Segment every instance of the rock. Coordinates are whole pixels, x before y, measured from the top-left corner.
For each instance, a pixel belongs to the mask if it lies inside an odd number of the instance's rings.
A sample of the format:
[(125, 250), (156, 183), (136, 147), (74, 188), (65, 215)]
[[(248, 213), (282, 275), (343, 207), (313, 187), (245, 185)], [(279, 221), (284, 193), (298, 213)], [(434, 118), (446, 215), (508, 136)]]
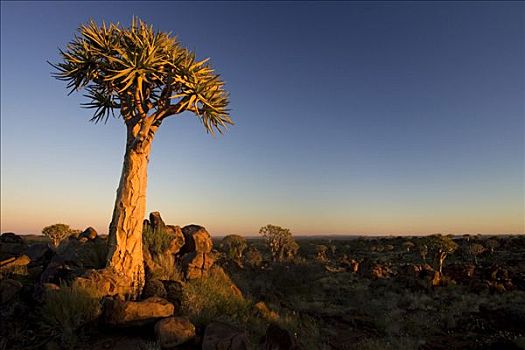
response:
[(264, 302), (260, 301), (254, 305), (256, 312), (266, 320), (272, 322), (276, 321), (279, 317), (279, 316), (276, 312), (271, 310)]
[(145, 298), (157, 296), (156, 297), (166, 298), (167, 297), (167, 293), (166, 289), (161, 281), (156, 279), (147, 279), (146, 282), (142, 292), (142, 297)]
[(52, 262), (66, 263), (70, 266), (80, 267), (86, 269), (99, 269), (105, 266), (107, 254), (107, 243), (101, 239), (96, 237), (93, 239), (89, 240), (85, 237), (80, 239), (71, 236), (70, 239), (62, 241), (57, 249), (57, 254), (53, 257)]
[(172, 348), (188, 341), (195, 337), (195, 327), (187, 318), (179, 317), (169, 317), (158, 321), (155, 325), (155, 333), (161, 348)]
[(166, 226), (164, 222), (161, 217), (160, 213), (158, 212), (151, 212), (149, 216), (149, 224), (154, 231), (159, 230), (164, 230)]
[(48, 244), (44, 243), (36, 243), (31, 245), (26, 249), (25, 254), (30, 258), (32, 262), (35, 262), (50, 261), (54, 254), (54, 251), (50, 248)]
[(169, 302), (173, 303), (176, 307), (180, 307), (182, 301), (183, 295), (183, 285), (181, 282), (177, 281), (163, 281), (164, 286), (166, 291), (166, 298)]
[(0, 281), (0, 303), (3, 304), (8, 302), (22, 289), (23, 285), (18, 281), (11, 279), (4, 279)]
[(5, 232), (7, 233), (3, 233), (0, 237), (0, 243), (10, 243), (21, 244), (25, 244), (22, 238), (22, 237), (19, 236), (12, 232)]
[(193, 252), (206, 253), (211, 252), (213, 246), (210, 234), (206, 230), (204, 227), (196, 225), (189, 225), (182, 228), (182, 232), (184, 236), (185, 240), (185, 244), (182, 250), (183, 253)]
[(86, 238), (89, 240), (94, 240), (97, 236), (97, 232), (94, 228), (90, 227), (88, 227), (78, 236), (79, 240), (81, 238)]
[(13, 257), (17, 257), (23, 254), (26, 248), (26, 245), (21, 237), (11, 232), (7, 232), (0, 236), (0, 260), (4, 260)]
[(68, 265), (67, 263), (57, 262), (50, 262), (40, 276), (40, 283), (52, 283), (59, 284), (63, 281), (71, 281), (80, 276), (86, 271), (77, 267)]
[(52, 283), (43, 283), (42, 286), (43, 290), (48, 291), (55, 291), (60, 290), (60, 286), (56, 284)]
[(92, 269), (87, 271), (81, 276), (75, 278), (73, 283), (78, 285), (78, 287), (95, 290), (99, 297), (120, 295), (121, 296), (125, 296), (129, 291), (129, 285), (123, 276), (120, 276), (109, 268), (96, 270)]
[(173, 237), (171, 241), (168, 250), (168, 252), (172, 254), (177, 254), (185, 244), (185, 239), (182, 230), (179, 226), (167, 225), (165, 228), (166, 233)]
[(17, 267), (23, 267), (28, 265), (31, 261), (31, 260), (27, 255), (23, 255), (16, 258), (14, 257), (6, 259), (0, 262), (0, 271), (3, 271), (10, 270)]
[(104, 298), (104, 319), (107, 324), (118, 327), (141, 326), (155, 321), (161, 318), (172, 316), (174, 312), (174, 306), (165, 299), (158, 297), (151, 297), (141, 301), (124, 301), (121, 297)]
[(202, 350), (247, 350), (249, 347), (249, 341), (246, 333), (227, 324), (219, 322), (213, 322), (206, 327), (202, 345)]
[(214, 258), (209, 254), (201, 252), (192, 252), (184, 255), (182, 261), (182, 265), (184, 273), (186, 279), (193, 279), (200, 278), (207, 275), (209, 270), (214, 262)]
[(269, 350), (299, 350), (295, 337), (288, 331), (274, 324), (270, 324), (266, 332), (264, 344), (262, 349)]

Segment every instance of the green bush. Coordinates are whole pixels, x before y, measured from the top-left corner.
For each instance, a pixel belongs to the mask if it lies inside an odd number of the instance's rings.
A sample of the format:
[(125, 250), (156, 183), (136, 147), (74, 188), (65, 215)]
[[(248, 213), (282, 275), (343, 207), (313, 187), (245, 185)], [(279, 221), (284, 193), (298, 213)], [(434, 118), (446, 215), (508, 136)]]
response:
[(59, 290), (46, 292), (44, 304), (40, 307), (39, 311), (41, 316), (39, 321), (42, 331), (49, 335), (50, 338), (54, 338), (60, 341), (65, 348), (74, 348), (78, 341), (78, 336), (81, 332), (81, 328), (93, 321), (101, 314), (101, 306), (94, 290), (79, 287), (75, 285), (69, 286), (63, 283)]
[(163, 230), (159, 229), (153, 230), (149, 225), (145, 225), (143, 231), (143, 243), (145, 247), (153, 254), (160, 255), (166, 251), (169, 247), (173, 238)]

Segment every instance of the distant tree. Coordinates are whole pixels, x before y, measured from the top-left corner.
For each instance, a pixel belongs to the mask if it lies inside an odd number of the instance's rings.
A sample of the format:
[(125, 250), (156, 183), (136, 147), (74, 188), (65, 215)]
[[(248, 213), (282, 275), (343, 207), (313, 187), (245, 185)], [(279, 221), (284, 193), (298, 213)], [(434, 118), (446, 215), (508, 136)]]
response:
[(240, 262), (243, 256), (243, 253), (247, 247), (247, 242), (245, 238), (239, 235), (228, 235), (223, 238), (220, 244), (221, 248), (231, 260), (239, 261)]
[(272, 260), (281, 262), (293, 258), (297, 254), (299, 247), (295, 241), (289, 229), (284, 228), (277, 226), (269, 224), (269, 225), (262, 227), (259, 232), (266, 239), (267, 243), (272, 255)]
[(470, 255), (474, 257), (474, 261), (477, 265), (478, 262), (476, 257), (486, 251), (486, 249), (482, 244), (476, 243), (472, 243), (469, 247), (469, 251)]
[(485, 242), (485, 246), (490, 250), (491, 254), (493, 254), (495, 250), (496, 249), (500, 246), (499, 241), (498, 243), (497, 239), (491, 238)]
[(407, 251), (408, 252), (410, 252), (415, 246), (416, 245), (412, 242), (410, 241), (406, 241), (402, 243), (402, 245), (403, 249)]
[(426, 263), (426, 259), (428, 254), (428, 248), (427, 244), (423, 243), (419, 243), (418, 246), (418, 250), (421, 257), (424, 263)]
[(434, 254), (435, 268), (442, 274), (442, 267), (447, 255), (455, 251), (459, 247), (453, 240), (451, 236), (445, 236), (438, 234), (432, 235), (424, 239), (427, 243), (429, 250)]
[(320, 262), (325, 262), (328, 260), (327, 255), (328, 247), (324, 245), (317, 245), (316, 248), (316, 260)]
[(107, 121), (110, 116), (119, 115), (123, 120), (127, 130), (127, 136), (123, 166), (109, 231), (108, 266), (121, 277), (120, 283), (129, 287), (129, 294), (133, 299), (139, 296), (144, 284), (144, 269), (142, 247), (142, 232), (146, 206), (147, 170), (152, 142), (157, 131), (166, 118), (189, 111), (199, 118), (207, 131), (213, 135), (215, 131), (222, 132), (228, 124), (233, 124), (228, 111), (228, 93), (223, 89), (224, 83), (205, 60), (197, 61), (195, 53), (187, 49), (169, 33), (157, 31), (140, 20), (133, 18), (130, 28), (118, 24), (98, 25), (93, 21), (79, 28), (79, 33), (67, 45), (65, 51), (60, 50), (62, 61), (52, 66), (56, 69), (54, 77), (67, 83), (67, 87), (72, 92), (85, 88), (88, 101), (84, 106), (95, 109), (91, 122)]
[(247, 250), (245, 254), (245, 261), (247, 265), (253, 267), (253, 268), (261, 266), (262, 262), (263, 262), (263, 258), (260, 252), (255, 247), (251, 246)]
[(76, 232), (70, 229), (69, 225), (59, 223), (57, 224), (51, 225), (43, 228), (42, 233), (50, 239), (54, 247), (58, 247), (61, 241), (67, 238)]

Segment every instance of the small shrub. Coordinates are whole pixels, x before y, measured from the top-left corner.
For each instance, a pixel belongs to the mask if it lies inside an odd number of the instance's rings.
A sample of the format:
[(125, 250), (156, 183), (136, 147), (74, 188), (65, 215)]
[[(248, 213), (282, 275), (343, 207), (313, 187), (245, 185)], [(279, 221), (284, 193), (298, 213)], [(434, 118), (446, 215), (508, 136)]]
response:
[(78, 333), (81, 327), (95, 320), (101, 314), (101, 306), (94, 290), (79, 287), (75, 285), (69, 286), (63, 283), (58, 291), (48, 291), (45, 297), (45, 301), (40, 310), (40, 325), (43, 331), (47, 333), (52, 338), (57, 338), (65, 348), (74, 348), (78, 340)]
[(163, 230), (159, 229), (153, 230), (149, 225), (145, 225), (143, 231), (143, 243), (145, 247), (153, 254), (160, 255), (166, 251), (169, 247), (173, 238)]

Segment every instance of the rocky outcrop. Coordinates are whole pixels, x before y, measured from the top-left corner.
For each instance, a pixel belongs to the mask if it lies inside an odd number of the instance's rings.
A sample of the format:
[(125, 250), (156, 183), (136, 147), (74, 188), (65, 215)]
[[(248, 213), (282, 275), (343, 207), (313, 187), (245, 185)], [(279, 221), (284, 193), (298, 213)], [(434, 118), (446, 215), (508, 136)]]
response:
[(245, 350), (249, 349), (249, 341), (246, 333), (236, 328), (224, 323), (218, 322), (213, 322), (206, 327), (203, 339), (202, 350)]
[(124, 301), (121, 297), (104, 298), (104, 322), (112, 326), (121, 327), (139, 326), (154, 322), (162, 318), (173, 316), (174, 310), (174, 306), (165, 299), (158, 297), (151, 297), (141, 301)]
[(161, 348), (171, 348), (185, 343), (195, 337), (195, 327), (187, 318), (179, 317), (169, 317), (158, 321), (155, 325), (155, 333), (158, 341)]

